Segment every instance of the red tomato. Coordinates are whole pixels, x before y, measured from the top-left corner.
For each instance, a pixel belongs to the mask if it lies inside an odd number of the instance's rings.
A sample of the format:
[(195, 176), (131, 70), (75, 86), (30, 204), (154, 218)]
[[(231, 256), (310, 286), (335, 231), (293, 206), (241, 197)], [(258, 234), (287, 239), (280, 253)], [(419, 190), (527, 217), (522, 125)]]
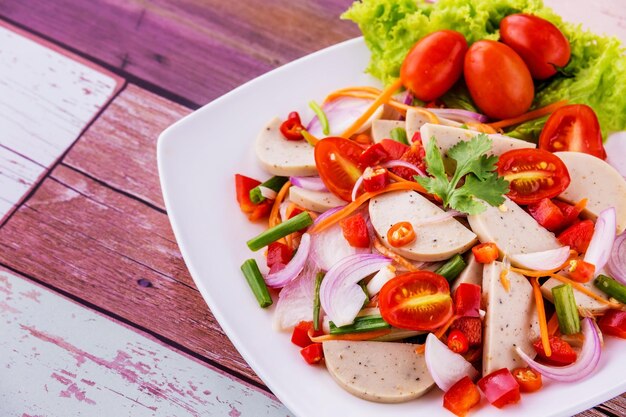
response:
[(448, 336), (447, 341), (447, 345), (450, 350), (454, 352), (459, 354), (463, 354), (467, 352), (469, 348), (469, 342), (467, 337), (464, 333), (459, 330), (451, 330)]
[(313, 343), (309, 338), (308, 331), (314, 328), (312, 320), (308, 322), (302, 321), (294, 327), (291, 339), (292, 343), (303, 348), (308, 346)]
[(594, 232), (595, 224), (590, 220), (584, 220), (564, 230), (558, 237), (559, 242), (564, 245), (570, 246), (570, 248), (575, 250), (579, 253), (585, 253), (589, 245)]
[(423, 101), (431, 101), (441, 96), (446, 92), (460, 79), (463, 69), (463, 61), (468, 48), (466, 40), (461, 33), (451, 30), (440, 30), (426, 36), (416, 43), (406, 56), (400, 70), (400, 77), (404, 86), (411, 91), (419, 99)]
[(557, 336), (550, 336), (549, 341), (552, 352), (550, 357), (546, 356), (541, 339), (539, 339), (532, 344), (539, 357), (544, 363), (557, 366), (563, 366), (568, 365), (576, 361), (577, 357), (576, 353), (568, 343)]
[(394, 247), (401, 247), (406, 245), (412, 242), (416, 239), (416, 234), (413, 227), (411, 223), (407, 222), (398, 222), (389, 229), (387, 233), (387, 239), (389, 244)]
[(502, 41), (519, 54), (526, 64), (533, 78), (543, 80), (555, 75), (557, 71), (555, 67), (565, 67), (570, 60), (570, 45), (568, 40), (558, 28), (550, 22), (537, 16), (525, 14), (514, 14), (506, 17), (500, 22), (500, 34)]
[(347, 139), (339, 137), (328, 137), (318, 142), (315, 146), (315, 161), (320, 177), (328, 189), (335, 194), (346, 201), (351, 201), (351, 195), (353, 187), (360, 176), (362, 172), (359, 167), (359, 159), (363, 151), (359, 145)]
[(534, 97), (534, 84), (529, 71), (524, 62), (516, 52), (505, 44), (488, 40), (483, 40), (475, 43), (471, 46), (465, 57), (464, 70), (465, 80), (472, 98), (476, 104), (487, 116), (497, 119), (505, 119), (519, 116), (529, 110)]
[(554, 204), (559, 207), (565, 218), (564, 222), (563, 227), (568, 227), (577, 222), (580, 214), (585, 207), (587, 203), (587, 199), (584, 199), (573, 205), (557, 200), (553, 200)]
[(589, 282), (595, 275), (595, 265), (592, 264), (580, 259), (576, 259), (571, 261), (567, 270), (569, 276), (572, 280), (577, 282), (584, 283)]
[(606, 152), (603, 146), (602, 137), (600, 126), (596, 115), (592, 108), (586, 105), (577, 104), (565, 106), (560, 108), (550, 115), (540, 135), (539, 142), (539, 148), (552, 152), (567, 151), (583, 152), (597, 157), (601, 159), (606, 159)]
[(443, 396), (443, 406), (457, 416), (462, 417), (466, 415), (468, 411), (479, 403), (481, 398), (480, 393), (476, 386), (469, 377), (466, 376), (454, 384)]
[(380, 144), (388, 154), (390, 160), (396, 160), (401, 158), (410, 148), (409, 146), (391, 139), (383, 139)]
[(366, 248), (370, 246), (370, 240), (366, 222), (362, 215), (359, 213), (340, 221), (340, 225), (345, 238), (352, 247), (362, 248)]
[(290, 247), (285, 244), (278, 242), (274, 242), (268, 245), (266, 264), (271, 269), (275, 265), (286, 265), (291, 259), (293, 255), (293, 251)]
[(565, 223), (565, 216), (559, 207), (548, 198), (544, 198), (539, 201), (528, 205), (528, 210), (532, 217), (543, 227), (553, 232), (561, 229)]
[(496, 244), (492, 242), (488, 242), (477, 245), (472, 248), (472, 252), (477, 262), (485, 264), (490, 263), (498, 259), (499, 255), (499, 251)]
[(512, 374), (516, 380), (520, 387), (521, 392), (528, 393), (538, 391), (542, 386), (542, 379), (541, 375), (530, 368), (525, 367), (523, 368), (515, 368), (512, 372)]
[(359, 159), (359, 163), (361, 168), (370, 167), (377, 165), (390, 159), (390, 156), (381, 143), (377, 143), (368, 147), (361, 155)]
[(498, 174), (511, 183), (508, 195), (510, 199), (519, 204), (529, 204), (538, 202), (542, 199), (555, 197), (563, 192), (570, 183), (570, 177), (566, 166), (558, 157), (551, 153), (540, 149), (517, 149), (503, 153), (497, 163)]
[(379, 307), (382, 316), (385, 321), (394, 327), (419, 331), (429, 331), (440, 327), (452, 317), (453, 311), (453, 306), (449, 291), (449, 285), (445, 278), (435, 273), (428, 271), (417, 271), (403, 274), (392, 279), (383, 286), (379, 294)]
[(454, 321), (451, 327), (452, 330), (456, 329), (461, 331), (467, 338), (470, 347), (480, 347), (482, 344), (482, 320), (478, 317), (460, 317)]
[(301, 355), (307, 363), (312, 365), (320, 363), (324, 356), (323, 348), (321, 343), (314, 343), (300, 350)]
[[(422, 144), (421, 137), (412, 143), (412, 144), (401, 157), (400, 160), (410, 163), (414, 165), (423, 172), (426, 172), (425, 157), (425, 150)], [(412, 169), (404, 167), (396, 167), (392, 169), (395, 174), (410, 181), (414, 181), (414, 176), (418, 174)]]
[(477, 384), (480, 389), (490, 403), (498, 408), (501, 408), (506, 405), (516, 403), (520, 400), (520, 387), (516, 380), (508, 369), (502, 367), (502, 369), (495, 371), (480, 379)]
[(618, 310), (610, 309), (604, 315), (599, 321), (598, 324), (603, 334), (606, 334), (626, 339), (626, 312)]
[(479, 285), (468, 283), (461, 283), (456, 290), (454, 294), (454, 300), (456, 315), (463, 317), (480, 317), (479, 312), (482, 293), (481, 288)]
[(250, 190), (261, 184), (261, 182), (251, 178), (238, 174), (235, 175), (236, 189), (236, 197), (240, 207), (241, 211), (248, 215), (249, 221), (256, 221), (270, 214), (273, 202), (267, 199), (256, 205), (251, 201), (249, 196)]

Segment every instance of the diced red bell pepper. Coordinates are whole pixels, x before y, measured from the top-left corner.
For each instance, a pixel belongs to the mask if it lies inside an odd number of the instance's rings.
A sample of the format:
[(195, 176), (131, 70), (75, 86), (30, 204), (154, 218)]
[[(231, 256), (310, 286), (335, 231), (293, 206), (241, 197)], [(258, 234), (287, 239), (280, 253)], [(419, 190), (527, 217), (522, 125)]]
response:
[(479, 311), (480, 307), (482, 290), (479, 285), (468, 283), (461, 283), (454, 293), (455, 312), (459, 316), (480, 317)]
[(370, 247), (370, 238), (366, 222), (363, 216), (359, 213), (358, 213), (339, 222), (345, 238), (352, 247), (365, 248)]
[(595, 265), (588, 263), (581, 259), (571, 260), (567, 269), (568, 274), (571, 279), (577, 282), (584, 283), (588, 282), (594, 277), (595, 273)]
[(261, 182), (251, 178), (238, 174), (235, 175), (236, 191), (236, 197), (240, 207), (241, 211), (248, 215), (249, 220), (254, 221), (258, 220), (270, 214), (272, 206), (272, 201), (267, 199), (256, 205), (251, 201), (249, 196), (250, 190), (261, 184)]
[(598, 324), (601, 330), (604, 334), (610, 335), (626, 339), (626, 312), (620, 310), (610, 309), (604, 315), (599, 321)]
[(323, 348), (321, 343), (314, 343), (300, 350), (301, 355), (307, 363), (312, 365), (320, 363), (324, 356)]
[(360, 155), (359, 159), (359, 163), (361, 168), (370, 167), (378, 165), (390, 159), (390, 155), (380, 142), (370, 146)]
[(378, 191), (382, 189), (387, 185), (388, 181), (388, 173), (386, 169), (378, 167), (374, 169), (368, 166), (363, 173), (363, 186), (366, 192), (374, 192)]
[(520, 387), (520, 391), (526, 393), (534, 392), (539, 390), (542, 386), (542, 378), (540, 374), (528, 367), (524, 367), (522, 368), (515, 368), (512, 373), (518, 383)]
[(295, 141), (303, 139), (302, 131), (304, 127), (301, 122), (300, 115), (296, 112), (290, 112), (288, 117), (280, 126), (280, 131), (284, 137), (288, 140)]
[(302, 208), (298, 207), (294, 207), (292, 211), (288, 214), (287, 219), (290, 219), (303, 212), (304, 211)]
[(464, 333), (456, 329), (452, 329), (448, 335), (447, 341), (447, 345), (450, 350), (454, 352), (459, 354), (463, 354), (467, 352), (469, 348), (469, 343), (468, 339)]
[(280, 242), (273, 242), (268, 246), (267, 257), (266, 261), (268, 268), (272, 268), (274, 265), (279, 264), (285, 265), (289, 263), (293, 255), (293, 250), (288, 246)]
[(480, 402), (480, 392), (476, 386), (469, 377), (466, 376), (454, 384), (443, 396), (443, 406), (457, 416), (462, 417), (466, 415), (468, 411)]
[(554, 199), (553, 202), (555, 205), (559, 207), (565, 218), (564, 222), (563, 227), (568, 227), (575, 223), (579, 221), (579, 216), (585, 207), (587, 203), (587, 199), (580, 200), (576, 205), (572, 205), (559, 200)]
[(548, 198), (544, 198), (539, 201), (528, 205), (528, 210), (531, 215), (540, 225), (549, 230), (554, 232), (560, 230), (564, 224), (566, 219), (560, 208)]
[(404, 144), (394, 140), (390, 139), (383, 139), (380, 143), (384, 150), (388, 153), (390, 160), (396, 160), (401, 158), (404, 153), (408, 151), (410, 147)]
[(477, 384), (480, 389), (490, 403), (496, 407), (501, 408), (509, 404), (517, 403), (520, 399), (520, 387), (516, 380), (508, 369), (502, 368), (487, 375), (480, 379)]
[(542, 362), (550, 365), (559, 366), (563, 366), (568, 365), (576, 361), (577, 357), (576, 352), (572, 349), (571, 345), (559, 337), (557, 336), (550, 336), (549, 341), (551, 349), (551, 356), (547, 357), (545, 353), (541, 339), (539, 339), (532, 344)]
[(570, 246), (570, 248), (575, 250), (579, 253), (585, 253), (587, 250), (594, 232), (594, 223), (590, 220), (584, 220), (569, 227), (561, 233), (558, 237), (559, 242), (564, 245)]
[(496, 244), (492, 242), (483, 243), (473, 247), (472, 252), (477, 262), (485, 264), (490, 263), (496, 260), (499, 256), (499, 252)]
[(482, 320), (478, 317), (460, 317), (454, 321), (450, 328), (452, 330), (458, 330), (462, 332), (467, 338), (470, 347), (482, 346)]
[(300, 347), (305, 348), (313, 343), (310, 338), (308, 332), (314, 327), (312, 321), (302, 321), (295, 326), (291, 338), (291, 342)]
[[(414, 165), (423, 172), (426, 172), (426, 168), (424, 160), (425, 158), (425, 150), (420, 139), (412, 143), (409, 149), (401, 156), (400, 160), (407, 162)], [(419, 175), (412, 169), (403, 167), (396, 167), (392, 169), (395, 174), (407, 180), (413, 181), (415, 175)]]

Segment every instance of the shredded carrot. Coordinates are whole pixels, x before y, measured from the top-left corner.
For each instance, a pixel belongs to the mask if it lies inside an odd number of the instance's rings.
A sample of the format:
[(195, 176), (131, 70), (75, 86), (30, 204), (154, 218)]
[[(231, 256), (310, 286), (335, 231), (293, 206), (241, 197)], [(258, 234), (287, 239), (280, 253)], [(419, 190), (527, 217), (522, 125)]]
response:
[(520, 116), (514, 118), (502, 120), (497, 122), (488, 124), (491, 128), (497, 130), (506, 127), (520, 124), (530, 120), (536, 119), (541, 117), (552, 113), (558, 109), (568, 104), (567, 100), (563, 100), (551, 104), (541, 108), (528, 112)]
[[(438, 338), (436, 339), (441, 339), (446, 332), (450, 327), (459, 317), (460, 316), (454, 315), (443, 325), (434, 332), (432, 333)], [(425, 349), (425, 344), (421, 344), (416, 347), (415, 352), (419, 354), (420, 354), (424, 353)]]
[(272, 207), (269, 218), (269, 228), (273, 227), (281, 223), (279, 212), (280, 206), (286, 195), (291, 185), (291, 184), (288, 180), (282, 187), (278, 193), (277, 192), (276, 198)]
[[(367, 86), (352, 86), (354, 87), (350, 87), (342, 88), (334, 91), (329, 95), (339, 95), (343, 93), (352, 92), (365, 92), (374, 94), (379, 95), (381, 92), (381, 90), (375, 87)], [(328, 98), (324, 102), (329, 101)]]
[(574, 251), (570, 251), (570, 256), (566, 262), (557, 268), (550, 270), (540, 271), (536, 271), (520, 268), (514, 267), (510, 267), (509, 270), (529, 277), (537, 277), (539, 278), (549, 276), (565, 268), (569, 265), (570, 260), (578, 254)]
[(412, 272), (418, 271), (418, 269), (409, 261), (403, 257), (392, 251), (383, 245), (378, 238), (375, 238), (373, 244), (376, 249), (382, 254), (392, 259), (397, 264), (402, 266), (409, 271)]
[(408, 180), (394, 173), (388, 169), (387, 170), (388, 176), (392, 179), (397, 182), (410, 182), (410, 180)]
[(500, 274), (500, 280), (501, 284), (507, 293), (510, 292), (510, 281), (508, 278), (508, 271), (507, 269), (503, 269)]
[(476, 122), (477, 123), (471, 122), (466, 122), (465, 124), (469, 127), (480, 132), (490, 134), (498, 133), (496, 129), (495, 129), (491, 126), (490, 125)]
[(311, 328), (308, 333), (308, 334), (312, 342), (317, 343), (328, 341), (336, 340), (357, 341), (362, 341), (369, 340), (384, 336), (391, 333), (391, 329), (384, 329), (365, 332), (355, 333), (351, 333), (339, 335), (327, 335), (313, 336), (314, 332)]
[(550, 274), (549, 276), (558, 280), (562, 282), (571, 285), (575, 289), (584, 294), (590, 297), (603, 304), (610, 306), (611, 308), (618, 309), (622, 308), (621, 304), (613, 303), (596, 294), (577, 282), (569, 279), (561, 275), (554, 274)]
[(588, 200), (587, 198), (583, 198), (583, 199), (576, 203), (575, 206), (574, 206), (577, 211), (581, 211), (585, 209), (588, 202)]
[(407, 181), (403, 182), (393, 183), (378, 191), (364, 193), (355, 200), (310, 228), (308, 233), (314, 233), (321, 232), (344, 218), (348, 216), (356, 210), (363, 204), (370, 199), (381, 194), (394, 191), (409, 190), (425, 193), (426, 191), (421, 185), (416, 182)]
[(548, 328), (548, 333), (550, 336), (554, 335), (557, 331), (559, 327), (558, 322), (558, 317), (555, 311), (552, 316), (548, 322), (547, 326)]
[(385, 104), (402, 85), (400, 78), (383, 90), (381, 93), (374, 101), (370, 106), (350, 127), (343, 132), (342, 137), (348, 138), (351, 136), (367, 121), (380, 105)]
[(537, 277), (532, 277), (530, 281), (532, 285), (534, 295), (537, 309), (541, 340), (545, 354), (548, 358), (552, 355), (549, 339), (549, 334), (544, 303), (539, 284)]

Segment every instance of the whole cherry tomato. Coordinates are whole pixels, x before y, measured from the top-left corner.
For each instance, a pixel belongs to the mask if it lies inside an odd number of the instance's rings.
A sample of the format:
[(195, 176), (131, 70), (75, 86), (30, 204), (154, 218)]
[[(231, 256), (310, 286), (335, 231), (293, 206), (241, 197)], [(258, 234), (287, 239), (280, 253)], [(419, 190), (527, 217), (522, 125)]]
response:
[(602, 159), (606, 159), (606, 152), (603, 146), (602, 137), (600, 126), (596, 115), (592, 108), (586, 105), (577, 104), (565, 106), (555, 111), (548, 119), (540, 135), (539, 142), (539, 148), (547, 150), (551, 152), (566, 151), (583, 152), (597, 157)]
[(568, 40), (558, 28), (550, 22), (537, 16), (525, 14), (515, 14), (505, 17), (500, 23), (500, 33), (502, 41), (519, 54), (526, 64), (533, 78), (539, 80), (544, 80), (554, 75), (557, 71), (556, 67), (565, 67), (570, 60), (570, 45)]
[(318, 142), (315, 146), (314, 152), (316, 165), (321, 179), (329, 190), (341, 198), (347, 201), (351, 201), (352, 190), (356, 182), (363, 172), (359, 167), (360, 157), (364, 150), (359, 145), (352, 141), (341, 137), (328, 137)]
[(419, 99), (423, 101), (431, 101), (441, 96), (446, 92), (460, 79), (463, 69), (463, 60), (468, 48), (466, 40), (461, 33), (451, 30), (441, 30), (427, 35), (415, 44), (404, 59), (400, 72), (400, 77), (404, 86), (411, 91)]
[(522, 59), (515, 51), (505, 44), (488, 40), (483, 40), (475, 43), (471, 46), (465, 57), (464, 68), (465, 79), (472, 98), (478, 107), (488, 116), (495, 119), (504, 119), (516, 117), (524, 113), (529, 109), (534, 97), (534, 85), (530, 72)]

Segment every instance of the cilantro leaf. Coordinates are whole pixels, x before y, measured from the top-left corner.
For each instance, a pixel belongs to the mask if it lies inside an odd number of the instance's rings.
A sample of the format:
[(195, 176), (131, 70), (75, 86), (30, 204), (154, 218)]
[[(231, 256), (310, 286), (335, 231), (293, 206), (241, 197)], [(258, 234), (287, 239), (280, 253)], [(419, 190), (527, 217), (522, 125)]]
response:
[(426, 152), (425, 159), (427, 167), (427, 172), (433, 177), (426, 177), (414, 176), (415, 180), (427, 190), (431, 194), (437, 195), (443, 198), (447, 195), (447, 191), (449, 187), (449, 182), (446, 174), (442, 156), (434, 137), (433, 137), (426, 146)]
[(509, 193), (509, 182), (495, 173), (492, 173), (482, 181), (473, 175), (468, 175), (465, 180), (465, 183), (461, 189), (479, 199), (484, 201), (493, 206), (499, 206), (505, 202), (504, 194)]

